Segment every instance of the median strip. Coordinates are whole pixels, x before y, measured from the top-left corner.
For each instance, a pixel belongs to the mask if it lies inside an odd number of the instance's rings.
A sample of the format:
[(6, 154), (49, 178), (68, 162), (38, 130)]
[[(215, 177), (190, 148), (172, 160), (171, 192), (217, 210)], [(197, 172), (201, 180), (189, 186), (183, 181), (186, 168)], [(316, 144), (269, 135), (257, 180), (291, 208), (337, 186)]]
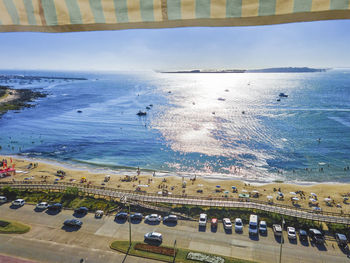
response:
[(22, 234), (26, 233), (30, 230), (30, 226), (28, 226), (24, 224), (18, 222), (5, 220), (0, 220), (0, 233), (5, 234)]
[[(186, 263), (207, 262), (212, 262), (210, 261), (198, 261), (199, 258), (211, 259), (215, 260), (222, 259), (216, 262), (229, 263), (251, 263), (254, 261), (250, 261), (239, 259), (211, 254), (205, 254), (200, 252), (182, 248), (176, 248), (176, 256), (175, 261), (173, 259), (174, 250), (172, 247), (164, 246), (159, 246), (151, 245), (136, 241), (132, 243), (131, 247), (129, 249), (129, 241), (115, 241), (111, 243), (110, 248), (116, 250), (125, 254), (139, 257), (157, 260), (165, 262), (178, 262)], [(195, 257), (192, 255), (200, 255), (203, 257)]]

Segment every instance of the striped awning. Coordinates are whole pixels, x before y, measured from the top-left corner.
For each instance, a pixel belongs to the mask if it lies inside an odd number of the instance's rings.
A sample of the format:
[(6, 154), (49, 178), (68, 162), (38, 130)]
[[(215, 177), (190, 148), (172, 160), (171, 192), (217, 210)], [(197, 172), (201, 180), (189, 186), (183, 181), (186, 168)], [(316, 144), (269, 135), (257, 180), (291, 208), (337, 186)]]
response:
[(350, 0), (0, 0), (0, 31), (32, 31), (55, 32), (106, 30), (112, 30), (136, 28), (162, 28), (196, 26), (235, 26), (262, 25), (306, 21), (337, 19), (350, 19)]

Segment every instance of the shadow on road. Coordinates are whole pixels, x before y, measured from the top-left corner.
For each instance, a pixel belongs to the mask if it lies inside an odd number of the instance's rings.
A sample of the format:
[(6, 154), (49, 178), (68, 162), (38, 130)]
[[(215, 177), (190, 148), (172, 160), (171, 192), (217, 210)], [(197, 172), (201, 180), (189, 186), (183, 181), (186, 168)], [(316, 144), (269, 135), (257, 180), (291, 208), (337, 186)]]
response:
[(67, 226), (63, 225), (61, 229), (67, 232), (74, 232), (78, 231), (81, 227), (77, 226)]
[(75, 212), (74, 211), (73, 216), (77, 218), (82, 218), (86, 216), (86, 213), (79, 213)]
[(249, 235), (250, 240), (257, 241), (259, 241), (259, 235)]
[(198, 226), (198, 231), (201, 232), (206, 232), (206, 226)]
[(18, 209), (22, 207), (23, 206), (10, 205), (10, 208), (13, 209)]
[(142, 219), (131, 219), (131, 223), (134, 224), (140, 224), (142, 221)]
[(297, 239), (288, 239), (290, 244), (292, 244), (297, 245)]
[(128, 255), (130, 250), (130, 245), (126, 253), (124, 259), (123, 257), (122, 263), (125, 263), (125, 261)]
[(114, 221), (119, 224), (123, 224), (126, 223), (127, 219), (125, 218), (126, 219), (115, 218)]
[(300, 240), (300, 244), (307, 247), (309, 246), (309, 244), (308, 240)]
[(211, 227), (211, 231), (212, 233), (216, 233), (217, 231), (217, 227)]
[(46, 210), (46, 214), (50, 215), (54, 215), (53, 216), (58, 214), (62, 211), (60, 210)]
[(149, 225), (158, 225), (161, 223), (158, 221), (150, 221), (146, 220), (143, 222)]
[(169, 227), (173, 227), (177, 226), (177, 222), (163, 222), (163, 224)]
[(279, 245), (282, 241), (282, 240), (281, 236), (278, 236), (274, 235), (274, 237), (277, 243), (278, 241)]
[(227, 234), (232, 234), (232, 229), (224, 229), (226, 235)]

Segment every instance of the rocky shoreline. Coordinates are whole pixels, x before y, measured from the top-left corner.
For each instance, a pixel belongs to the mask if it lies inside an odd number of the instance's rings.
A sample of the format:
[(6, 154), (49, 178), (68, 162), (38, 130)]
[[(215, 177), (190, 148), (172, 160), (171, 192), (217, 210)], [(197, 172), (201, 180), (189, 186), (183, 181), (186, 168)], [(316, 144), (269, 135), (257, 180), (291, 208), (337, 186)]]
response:
[(5, 113), (10, 110), (19, 110), (23, 108), (27, 108), (34, 107), (35, 105), (31, 103), (29, 103), (39, 98), (42, 98), (47, 96), (48, 95), (37, 91), (33, 91), (29, 89), (12, 89), (8, 86), (0, 86), (0, 117)]

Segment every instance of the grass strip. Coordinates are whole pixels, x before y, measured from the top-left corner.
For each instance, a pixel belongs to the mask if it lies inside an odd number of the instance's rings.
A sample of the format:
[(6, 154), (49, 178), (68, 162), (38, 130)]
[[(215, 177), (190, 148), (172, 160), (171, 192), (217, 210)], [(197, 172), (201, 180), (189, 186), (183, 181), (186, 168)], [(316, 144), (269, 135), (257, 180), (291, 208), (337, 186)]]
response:
[(23, 234), (29, 231), (30, 230), (30, 226), (25, 225), (21, 223), (13, 221), (1, 220), (0, 221), (0, 233), (5, 234)]
[[(138, 250), (134, 248), (139, 244), (144, 244), (136, 241), (132, 242), (131, 248), (129, 250), (129, 241), (118, 241), (111, 242), (110, 248), (129, 255), (146, 258), (157, 260), (165, 262), (173, 262), (173, 257), (147, 251)], [(175, 262), (190, 263), (198, 263), (198, 261), (190, 260), (186, 258), (189, 252), (194, 252), (201, 253), (203, 252), (180, 248), (176, 248), (176, 257)], [(245, 260), (213, 254), (209, 254), (213, 256), (218, 256), (224, 258), (226, 263), (251, 263), (254, 261), (249, 261)], [(166, 246), (160, 246), (167, 249), (172, 247)], [(207, 253), (203, 253), (203, 254), (210, 255)]]

